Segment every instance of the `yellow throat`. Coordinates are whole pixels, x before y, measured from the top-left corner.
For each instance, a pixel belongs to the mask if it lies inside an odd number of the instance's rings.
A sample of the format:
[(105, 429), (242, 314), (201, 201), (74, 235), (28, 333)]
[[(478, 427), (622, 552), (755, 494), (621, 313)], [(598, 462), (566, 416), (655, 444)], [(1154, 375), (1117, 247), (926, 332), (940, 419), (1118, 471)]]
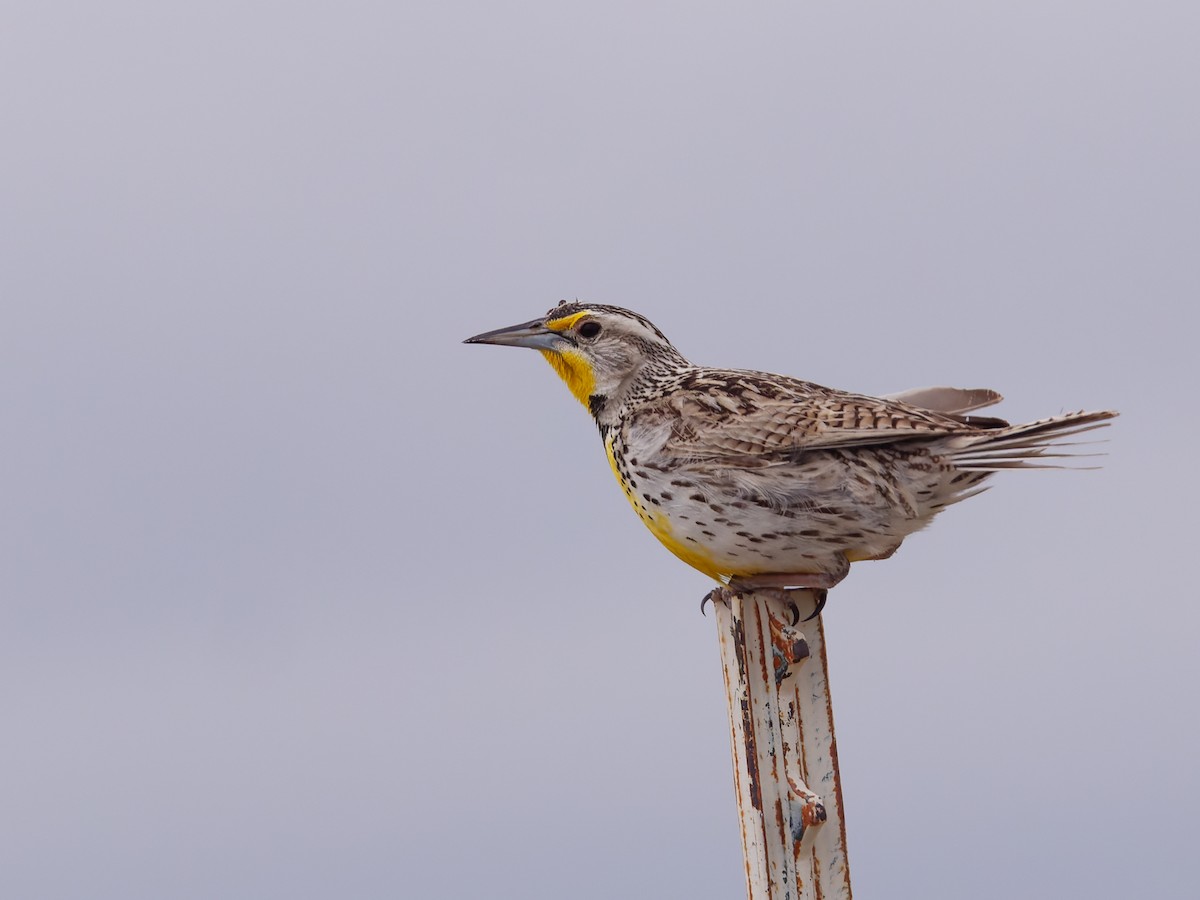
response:
[[(568, 386), (574, 396), (586, 407), (590, 396), (595, 392), (595, 376), (592, 366), (585, 356), (577, 350), (568, 349), (560, 352), (545, 350), (540, 351), (544, 357)], [(580, 319), (590, 314), (587, 309), (568, 316), (547, 321), (544, 326), (554, 331), (561, 332), (570, 328)]]
[(561, 352), (547, 350), (540, 350), (541, 353), (567, 385), (575, 397), (586, 407), (590, 396), (595, 392), (595, 378), (591, 365), (583, 355), (574, 349)]

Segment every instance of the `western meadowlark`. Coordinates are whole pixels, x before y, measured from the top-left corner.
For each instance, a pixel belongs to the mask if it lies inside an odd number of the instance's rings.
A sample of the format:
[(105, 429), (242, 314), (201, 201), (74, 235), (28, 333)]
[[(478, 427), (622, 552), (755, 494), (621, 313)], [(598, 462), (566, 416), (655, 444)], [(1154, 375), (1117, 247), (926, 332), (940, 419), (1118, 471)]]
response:
[(998, 402), (1001, 395), (986, 389), (926, 388), (883, 397), (862, 396), (775, 374), (695, 366), (682, 356), (655, 325), (641, 315), (619, 307), (563, 301), (540, 319), (470, 337), (466, 342), (527, 347), (539, 350), (597, 422), (610, 464), (628, 501), (653, 534), (681, 560), (732, 589), (777, 588), (828, 589), (845, 577), (852, 562), (887, 558), (945, 507), (985, 490), (983, 482), (998, 469), (1055, 467), (1046, 460), (1073, 455), (1058, 448), (1060, 439), (1104, 426), (1116, 412), (1075, 412), (1014, 426), (1001, 419), (965, 415)]

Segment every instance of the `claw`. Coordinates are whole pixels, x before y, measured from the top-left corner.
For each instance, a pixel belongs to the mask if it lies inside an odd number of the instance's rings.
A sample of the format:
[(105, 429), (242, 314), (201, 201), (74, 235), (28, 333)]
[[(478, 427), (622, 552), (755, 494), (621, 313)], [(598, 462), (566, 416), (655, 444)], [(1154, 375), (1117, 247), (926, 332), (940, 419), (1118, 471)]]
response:
[(789, 601), (789, 607), (792, 613), (792, 619), (791, 626), (793, 628), (799, 624), (800, 620), (800, 612), (799, 608), (795, 602)]
[(703, 596), (700, 605), (700, 609), (702, 616), (706, 616), (705, 607), (708, 602), (713, 599), (714, 595), (718, 592), (719, 588), (715, 588)]
[(814, 592), (817, 596), (816, 607), (813, 613), (806, 617), (803, 621), (807, 622), (819, 616), (824, 608), (828, 598), (828, 589), (822, 589)]

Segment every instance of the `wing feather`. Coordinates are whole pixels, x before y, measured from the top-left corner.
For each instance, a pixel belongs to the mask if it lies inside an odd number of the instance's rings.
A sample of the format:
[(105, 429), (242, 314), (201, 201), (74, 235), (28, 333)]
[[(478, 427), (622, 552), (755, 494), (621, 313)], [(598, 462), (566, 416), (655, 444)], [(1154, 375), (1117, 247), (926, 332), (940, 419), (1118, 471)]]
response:
[(949, 414), (963, 414), (998, 403), (1004, 398), (995, 390), (979, 388), (968, 389), (938, 386), (913, 389), (891, 394), (882, 395), (881, 399), (900, 402), (923, 409)]
[[(642, 405), (635, 414), (639, 427), (669, 427), (669, 436), (661, 446), (660, 453), (678, 459), (718, 461), (738, 465), (768, 465), (793, 458), (800, 452), (887, 444), (961, 434), (979, 434), (982, 428), (960, 416), (922, 409), (899, 400), (853, 394), (781, 376), (734, 370), (696, 369), (666, 396)], [(960, 409), (971, 404), (947, 403)]]

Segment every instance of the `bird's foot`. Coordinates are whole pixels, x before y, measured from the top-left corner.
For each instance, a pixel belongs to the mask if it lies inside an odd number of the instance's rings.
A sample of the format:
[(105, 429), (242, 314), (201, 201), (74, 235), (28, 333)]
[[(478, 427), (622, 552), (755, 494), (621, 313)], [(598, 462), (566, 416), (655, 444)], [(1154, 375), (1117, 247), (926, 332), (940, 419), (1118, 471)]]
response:
[(791, 595), (802, 592), (812, 595), (815, 606), (814, 611), (802, 621), (809, 621), (820, 615), (826, 604), (829, 590), (841, 581), (849, 572), (849, 562), (842, 556), (841, 563), (833, 572), (774, 573), (735, 577), (730, 580), (729, 589), (737, 591), (770, 591), (778, 593), (778, 598), (789, 606), (793, 613), (793, 626), (800, 621), (800, 611)]
[(843, 559), (843, 565), (833, 572), (772, 573), (747, 576), (734, 576), (729, 583), (729, 588), (736, 591), (743, 590), (757, 590), (765, 588), (796, 589), (827, 590), (837, 585), (849, 572), (849, 562)]
[[(828, 589), (812, 589), (811, 592), (814, 597), (815, 603), (815, 610), (808, 616), (801, 621), (807, 622), (817, 618), (822, 612), (828, 600)], [(794, 604), (792, 607), (797, 617), (799, 613)]]
[[(704, 615), (704, 609), (709, 600), (720, 601), (724, 595), (741, 592), (765, 595), (790, 610), (792, 617), (791, 626), (794, 627), (802, 621), (811, 621), (821, 614), (827, 602), (829, 590), (822, 588), (790, 588), (768, 587), (750, 588), (742, 586), (731, 587), (720, 587), (711, 591), (702, 598), (701, 611)], [(814, 606), (813, 612), (801, 620), (801, 607), (797, 602), (796, 595), (804, 595), (806, 599), (802, 601), (807, 605), (807, 597), (811, 599)]]
[(703, 596), (700, 607), (703, 616), (707, 602), (720, 600), (723, 594), (731, 592), (755, 592), (768, 594), (791, 609), (794, 626), (800, 622), (800, 609), (793, 596), (802, 593), (811, 596), (815, 606), (814, 611), (802, 620), (810, 621), (820, 615), (826, 605), (829, 589), (841, 581), (849, 571), (849, 563), (845, 562), (839, 570), (834, 572), (768, 574), (732, 577), (728, 586), (718, 586)]

